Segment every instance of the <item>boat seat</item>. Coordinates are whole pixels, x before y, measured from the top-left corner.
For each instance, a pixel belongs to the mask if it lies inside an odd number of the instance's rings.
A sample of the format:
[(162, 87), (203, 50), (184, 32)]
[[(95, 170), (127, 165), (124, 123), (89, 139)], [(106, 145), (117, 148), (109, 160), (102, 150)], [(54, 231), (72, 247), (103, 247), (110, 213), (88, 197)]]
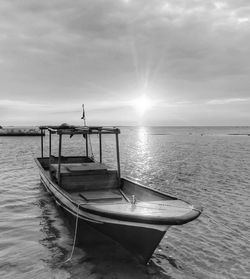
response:
[(80, 173), (82, 174), (93, 173), (97, 174), (98, 173), (102, 174), (106, 172), (107, 172), (107, 168), (104, 164), (98, 163), (83, 163), (79, 164), (67, 164), (66, 167), (67, 170), (73, 173)]
[[(97, 174), (103, 174), (107, 172), (107, 168), (104, 164), (91, 162), (92, 163), (62, 163), (61, 166), (60, 172), (61, 176), (67, 175), (66, 176), (73, 174), (71, 175)], [(55, 174), (55, 176), (57, 176), (58, 168), (58, 164), (51, 164), (50, 166), (51, 172)]]
[[(92, 158), (85, 156), (61, 156), (61, 163), (89, 163), (93, 162)], [(50, 154), (49, 160), (50, 164), (58, 164), (58, 160), (59, 158), (55, 156), (51, 155)]]
[[(103, 164), (93, 162), (91, 163), (83, 163), (65, 164), (61, 164), (60, 178), (61, 182), (61, 187), (66, 190), (74, 192), (79, 191), (79, 192), (84, 191), (93, 190), (110, 189), (114, 189), (119, 187), (117, 172), (116, 170), (108, 170), (107, 167)], [(50, 167), (52, 177), (57, 179), (58, 169), (58, 164), (51, 164), (51, 169)]]
[(121, 200), (123, 199), (121, 195), (118, 191), (112, 191), (108, 190), (102, 191), (97, 190), (95, 191), (88, 191), (79, 193), (79, 195), (85, 199), (85, 200), (90, 201), (95, 201), (112, 200)]

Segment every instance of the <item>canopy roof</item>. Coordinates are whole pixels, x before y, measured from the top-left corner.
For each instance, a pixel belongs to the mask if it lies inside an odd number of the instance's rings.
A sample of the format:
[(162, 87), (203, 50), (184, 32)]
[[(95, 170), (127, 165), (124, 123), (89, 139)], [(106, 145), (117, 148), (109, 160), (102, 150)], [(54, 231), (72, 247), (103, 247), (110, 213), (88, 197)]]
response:
[(60, 135), (65, 134), (71, 135), (78, 134), (118, 134), (120, 133), (120, 129), (116, 127), (112, 127), (92, 126), (79, 126), (65, 125), (61, 125), (59, 126), (40, 126), (39, 128), (42, 130), (49, 130), (51, 133), (62, 134)]

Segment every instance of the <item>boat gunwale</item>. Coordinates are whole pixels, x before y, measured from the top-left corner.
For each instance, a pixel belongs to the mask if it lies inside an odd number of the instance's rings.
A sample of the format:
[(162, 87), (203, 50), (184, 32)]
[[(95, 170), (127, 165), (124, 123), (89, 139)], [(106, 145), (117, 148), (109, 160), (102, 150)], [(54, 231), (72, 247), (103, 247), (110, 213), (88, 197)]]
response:
[(135, 222), (144, 222), (148, 224), (161, 225), (181, 225), (189, 222), (197, 218), (201, 213), (201, 209), (199, 208), (193, 208), (189, 210), (191, 211), (181, 216), (175, 217), (165, 217), (153, 216), (133, 215), (123, 214), (115, 212), (116, 211), (110, 212), (104, 211), (95, 207), (94, 204), (89, 204), (89, 206), (83, 204), (83, 205), (79, 206), (86, 211), (95, 215), (98, 215), (104, 217), (112, 218), (120, 221)]
[[(97, 217), (106, 218), (118, 221), (148, 224), (155, 225), (167, 225), (165, 226), (174, 225), (181, 225), (191, 221), (197, 218), (201, 214), (202, 209), (198, 208), (193, 208), (190, 212), (186, 214), (181, 217), (156, 218), (152, 218), (145, 216), (134, 216), (122, 215), (118, 213), (106, 212), (101, 211), (94, 207), (94, 203), (88, 202), (80, 204), (73, 200), (68, 192), (60, 187), (58, 184), (53, 182), (50, 177), (46, 174), (45, 169), (42, 165), (39, 159), (46, 159), (46, 157), (40, 158), (35, 158), (36, 163), (42, 171), (45, 177), (46, 176), (49, 183), (57, 192), (65, 198), (73, 205), (84, 212), (82, 214), (69, 208), (66, 204), (61, 202), (59, 198), (53, 193), (52, 194), (55, 199), (62, 207), (62, 204), (68, 208), (68, 210), (76, 216), (77, 215), (90, 222), (103, 222), (101, 221), (93, 220), (81, 215), (85, 213), (88, 213)], [(131, 179), (121, 178), (122, 181), (128, 181), (140, 187), (156, 193), (161, 195), (161, 196), (170, 198), (173, 200), (181, 200), (174, 197), (172, 197), (158, 190), (153, 189), (133, 181)], [(187, 204), (192, 206), (189, 202), (183, 201)], [(196, 214), (193, 214), (195, 210)]]
[[(142, 227), (154, 230), (163, 231), (165, 231), (167, 225), (154, 225), (146, 223), (140, 222), (132, 222), (120, 221), (116, 219), (113, 219), (105, 217), (97, 216), (99, 215), (89, 213), (85, 211), (80, 208), (81, 211), (78, 213), (72, 209), (68, 207), (65, 203), (62, 203), (60, 199), (49, 189), (42, 177), (41, 178), (42, 182), (44, 185), (46, 189), (51, 195), (54, 200), (57, 204), (58, 205), (62, 207), (71, 214), (80, 219), (84, 221), (96, 224), (117, 224), (125, 226), (129, 226), (138, 227), (142, 228)], [(63, 197), (71, 201), (71, 199), (66, 195), (57, 190), (57, 185), (50, 181), (45, 173), (41, 174), (46, 177), (52, 187), (55, 188), (55, 191), (58, 191), (60, 195), (65, 196)], [(85, 217), (86, 212), (89, 216), (99, 217), (102, 218), (102, 221), (92, 219)], [(73, 200), (71, 204), (72, 204), (77, 208), (78, 204), (73, 204)], [(82, 211), (83, 213), (80, 212)]]

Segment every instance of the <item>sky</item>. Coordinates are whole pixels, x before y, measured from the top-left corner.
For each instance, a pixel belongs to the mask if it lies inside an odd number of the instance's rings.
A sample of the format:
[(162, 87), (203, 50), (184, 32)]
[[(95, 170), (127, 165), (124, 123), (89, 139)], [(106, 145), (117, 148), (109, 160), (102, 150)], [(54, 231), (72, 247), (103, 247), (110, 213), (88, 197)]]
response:
[(203, 0), (69, 0), (46, 0), (42, 1), (32, 0), (1, 0), (0, 5), (0, 125), (39, 125), (68, 123), (73, 124), (82, 124), (81, 119), (82, 104), (85, 105), (86, 116), (88, 125), (166, 125), (170, 126), (217, 125), (250, 125), (250, 0), (229, 0), (225, 1)]

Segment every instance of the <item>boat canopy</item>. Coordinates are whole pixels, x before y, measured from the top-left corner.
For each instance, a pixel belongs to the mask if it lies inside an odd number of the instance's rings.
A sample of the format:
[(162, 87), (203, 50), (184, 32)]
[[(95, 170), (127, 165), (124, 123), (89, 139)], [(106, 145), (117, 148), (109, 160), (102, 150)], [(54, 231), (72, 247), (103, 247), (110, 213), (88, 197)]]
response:
[(62, 134), (70, 134), (68, 135), (81, 134), (85, 135), (88, 134), (118, 134), (120, 133), (120, 129), (116, 127), (112, 127), (94, 126), (73, 126), (65, 125), (61, 125), (59, 126), (41, 126), (39, 127), (41, 131), (46, 130), (50, 131), (51, 133)]
[(94, 134), (99, 135), (99, 159), (102, 164), (102, 134), (114, 134), (116, 139), (116, 146), (117, 168), (118, 176), (120, 179), (120, 164), (119, 145), (118, 134), (120, 134), (120, 129), (116, 127), (91, 126), (72, 126), (65, 123), (59, 126), (40, 126), (39, 128), (41, 131), (41, 157), (44, 158), (44, 152), (43, 148), (44, 144), (43, 141), (44, 131), (48, 129), (49, 135), (49, 159), (51, 156), (52, 147), (51, 149), (52, 143), (51, 138), (52, 134), (57, 134), (59, 137), (58, 163), (59, 175), (60, 173), (61, 160), (62, 148), (62, 135), (68, 135), (72, 136), (75, 135), (83, 135), (86, 142), (86, 157), (90, 156), (89, 155), (89, 137)]

